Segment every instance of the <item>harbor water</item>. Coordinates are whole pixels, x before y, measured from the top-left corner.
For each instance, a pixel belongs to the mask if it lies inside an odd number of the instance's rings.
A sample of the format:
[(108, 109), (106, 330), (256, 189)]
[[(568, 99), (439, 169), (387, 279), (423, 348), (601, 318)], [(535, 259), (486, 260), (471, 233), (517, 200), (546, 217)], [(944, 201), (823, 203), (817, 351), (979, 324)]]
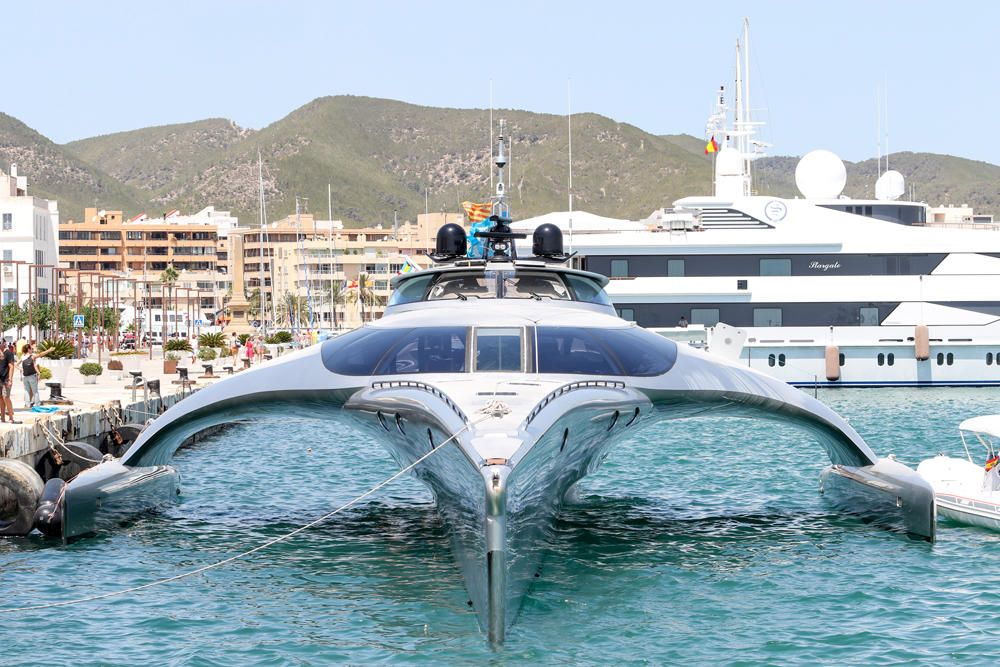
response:
[[(908, 539), (830, 510), (818, 492), (819, 472), (828, 462), (820, 447), (798, 431), (774, 423), (727, 418), (677, 422), (647, 428), (614, 450), (598, 474), (584, 480), (556, 525), (555, 539), (503, 648), (492, 649), (480, 631), (429, 492), (409, 477), (302, 535), (219, 569), (124, 597), (40, 611), (0, 615), (4, 638), (1, 664), (340, 664), (344, 663), (641, 664), (995, 664), (1000, 612), (1000, 534), (942, 523), (936, 545)], [(37, 537), (0, 539), (0, 607), (52, 603), (133, 586), (209, 564), (292, 530), (367, 490), (398, 469), (378, 443), (322, 422), (294, 420), (277, 423), (237, 425), (177, 454), (183, 493), (178, 505), (139, 518), (115, 534), (80, 540), (65, 546)], [(1000, 389), (821, 390), (818, 396), (847, 418), (880, 456), (891, 454), (912, 465), (936, 453), (963, 454), (956, 425), (967, 417), (1000, 412)]]

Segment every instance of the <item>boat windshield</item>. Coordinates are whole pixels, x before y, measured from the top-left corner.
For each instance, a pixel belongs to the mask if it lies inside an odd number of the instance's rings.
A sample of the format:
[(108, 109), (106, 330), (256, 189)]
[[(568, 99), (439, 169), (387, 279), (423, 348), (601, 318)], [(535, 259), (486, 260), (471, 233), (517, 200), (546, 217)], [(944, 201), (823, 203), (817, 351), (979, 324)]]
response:
[(597, 281), (584, 275), (546, 271), (536, 271), (520, 269), (515, 271), (478, 271), (446, 272), (411, 278), (401, 283), (394, 291), (389, 303), (390, 306), (423, 301), (486, 299), (500, 298), (545, 300), (576, 301), (611, 306), (610, 299)]
[(672, 368), (677, 358), (677, 343), (656, 334), (637, 327), (616, 328), (554, 327), (484, 327), (441, 326), (437, 327), (389, 328), (364, 327), (324, 342), (320, 353), (324, 366), (334, 373), (352, 376), (385, 375), (407, 375), (421, 373), (508, 372), (648, 377), (664, 374)]

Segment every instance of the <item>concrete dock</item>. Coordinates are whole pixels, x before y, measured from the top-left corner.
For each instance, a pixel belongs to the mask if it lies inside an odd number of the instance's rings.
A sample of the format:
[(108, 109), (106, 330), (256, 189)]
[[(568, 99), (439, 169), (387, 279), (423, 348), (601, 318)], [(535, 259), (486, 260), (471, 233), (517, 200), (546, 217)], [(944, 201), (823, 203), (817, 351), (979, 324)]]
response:
[[(49, 450), (51, 437), (54, 433), (66, 440), (85, 441), (95, 445), (117, 424), (130, 423), (144, 424), (191, 393), (223, 377), (223, 365), (231, 365), (231, 360), (215, 361), (213, 371), (217, 378), (201, 378), (204, 372), (201, 362), (192, 364), (186, 356), (178, 365), (188, 369), (191, 383), (187, 385), (175, 384), (178, 374), (163, 374), (163, 361), (159, 358), (150, 359), (136, 355), (111, 358), (122, 359), (124, 371), (107, 370), (107, 357), (103, 358), (104, 373), (96, 378), (96, 384), (85, 384), (85, 377), (79, 373), (79, 366), (90, 359), (73, 360), (68, 369), (56, 369), (52, 381), (63, 379), (62, 395), (73, 404), (55, 405), (57, 411), (49, 414), (33, 412), (25, 407), (26, 396), (20, 374), (15, 377), (12, 394), (16, 419), (23, 424), (0, 424), (0, 457), (18, 459), (32, 466)], [(144, 387), (126, 388), (134, 383), (131, 371), (141, 371), (144, 380), (159, 380), (159, 395), (144, 391)], [(47, 403), (51, 391), (40, 380), (40, 395)]]

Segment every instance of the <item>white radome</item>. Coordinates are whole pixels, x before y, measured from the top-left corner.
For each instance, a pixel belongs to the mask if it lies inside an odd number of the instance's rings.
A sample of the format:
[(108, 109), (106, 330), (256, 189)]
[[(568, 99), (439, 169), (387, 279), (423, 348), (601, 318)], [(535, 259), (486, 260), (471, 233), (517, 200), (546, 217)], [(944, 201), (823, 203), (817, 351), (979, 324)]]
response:
[(795, 175), (796, 186), (806, 199), (833, 199), (840, 195), (846, 184), (846, 167), (839, 157), (831, 151), (820, 149), (807, 153), (799, 162), (796, 168)]

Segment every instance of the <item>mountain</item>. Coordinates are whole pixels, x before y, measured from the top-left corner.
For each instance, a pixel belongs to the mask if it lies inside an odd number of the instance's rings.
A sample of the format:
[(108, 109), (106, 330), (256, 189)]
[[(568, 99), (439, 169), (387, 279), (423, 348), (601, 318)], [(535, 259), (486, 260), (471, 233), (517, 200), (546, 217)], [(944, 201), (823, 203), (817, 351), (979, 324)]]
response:
[[(356, 223), (391, 222), (394, 209), (403, 220), (424, 210), (426, 190), (429, 210), (458, 210), (462, 200), (481, 200), (489, 195), (489, 114), (484, 110), (437, 109), (378, 99), (342, 96), (317, 99), (258, 132), (242, 130), (223, 120), (139, 130), (78, 141), (65, 146), (79, 158), (100, 167), (132, 187), (148, 191), (152, 207), (192, 209), (211, 203), (253, 218), (257, 208), (257, 153), (263, 156), (269, 212), (279, 215), (294, 209), (294, 196), (308, 197), (310, 208), (322, 214), (326, 211), (327, 185), (331, 183), (335, 216)], [(709, 180), (709, 162), (671, 141), (595, 114), (574, 116), (574, 166), (575, 206), (606, 215), (640, 216)], [(514, 110), (495, 110), (495, 117), (505, 119), (512, 142), (509, 187), (512, 205), (520, 217), (566, 208), (567, 155), (566, 118)]]
[(144, 198), (114, 177), (78, 157), (64, 146), (57, 145), (19, 120), (0, 112), (0, 166), (6, 171), (10, 164), (17, 164), (20, 175), (28, 176), (29, 193), (59, 201), (61, 219), (66, 219), (68, 213), (79, 217), (85, 206), (93, 206), (95, 201), (112, 203), (115, 208), (135, 210), (143, 205)]
[[(352, 225), (390, 223), (396, 210), (400, 220), (412, 219), (427, 206), (431, 210), (458, 211), (462, 200), (483, 201), (490, 193), (488, 110), (427, 108), (396, 101), (350, 96), (318, 98), (259, 131), (244, 129), (223, 118), (116, 133), (57, 145), (11, 117), (0, 114), (0, 163), (16, 161), (36, 194), (58, 198), (63, 218), (79, 217), (85, 204), (125, 210), (127, 216), (144, 211), (154, 215), (174, 207), (191, 212), (209, 204), (230, 209), (246, 222), (257, 220), (258, 151), (262, 158), (270, 219), (293, 212), (296, 195), (305, 199), (306, 208), (326, 217), (327, 183), (331, 184), (334, 216)], [(573, 117), (574, 207), (602, 215), (637, 219), (683, 196), (708, 193), (711, 189), (711, 160), (703, 154), (704, 141), (689, 135), (656, 135), (596, 114), (578, 114)], [(515, 110), (494, 110), (494, 119), (505, 118), (512, 143), (508, 191), (515, 216), (524, 217), (567, 208), (567, 165), (566, 117)], [(898, 153), (889, 160), (915, 187), (916, 197), (934, 203), (967, 203), (986, 213), (1000, 213), (1000, 166), (949, 156), (920, 153)], [(760, 194), (795, 196), (794, 173), (797, 157), (770, 157), (756, 162), (755, 187)], [(875, 174), (875, 160), (848, 164), (847, 195), (871, 196)]]

